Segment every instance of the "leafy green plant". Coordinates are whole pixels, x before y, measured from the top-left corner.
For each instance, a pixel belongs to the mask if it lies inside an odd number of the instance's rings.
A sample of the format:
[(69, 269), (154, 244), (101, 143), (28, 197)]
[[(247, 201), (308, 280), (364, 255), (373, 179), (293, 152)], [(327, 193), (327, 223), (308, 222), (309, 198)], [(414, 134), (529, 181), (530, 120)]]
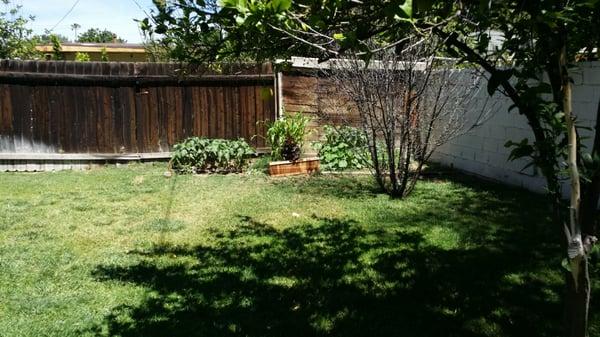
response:
[(83, 52), (77, 52), (75, 56), (75, 61), (82, 62), (89, 62), (91, 59), (89, 54)]
[(61, 60), (63, 59), (61, 42), (58, 36), (53, 34), (50, 36), (52, 47), (52, 60)]
[(107, 51), (107, 50), (104, 46), (101, 50), (101, 54), (100, 58), (101, 62), (109, 62), (109, 57)]
[(321, 165), (325, 169), (337, 171), (349, 169), (360, 169), (367, 166), (369, 157), (366, 139), (363, 133), (357, 128), (347, 126), (337, 127), (327, 125), (324, 127), (325, 135), (324, 141), (314, 143), (315, 148), (318, 150), (321, 161)]
[(216, 139), (211, 139), (196, 137), (191, 137), (175, 145), (171, 161), (172, 168), (181, 173), (219, 172), (223, 173), (240, 172), (247, 166), (249, 156), (255, 153), (254, 149), (243, 139), (234, 140)]
[(282, 159), (294, 161), (299, 159), (304, 141), (304, 139), (307, 134), (307, 126), (310, 120), (311, 119), (301, 113), (297, 113), (293, 115), (289, 114), (284, 114), (284, 117), (273, 122), (268, 126), (267, 135), (267, 141), (271, 147), (271, 155), (273, 159), (278, 160)]

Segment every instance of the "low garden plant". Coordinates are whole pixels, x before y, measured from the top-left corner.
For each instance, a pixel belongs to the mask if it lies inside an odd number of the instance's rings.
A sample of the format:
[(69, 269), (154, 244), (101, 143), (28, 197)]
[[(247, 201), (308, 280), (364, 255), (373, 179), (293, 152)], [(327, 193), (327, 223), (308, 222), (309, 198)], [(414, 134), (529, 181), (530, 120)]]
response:
[(255, 154), (255, 150), (243, 139), (232, 140), (220, 139), (212, 139), (196, 137), (190, 137), (175, 145), (171, 162), (172, 168), (179, 173), (200, 173), (205, 172), (222, 173), (241, 172), (248, 166), (248, 159), (251, 155)]
[(350, 169), (360, 169), (365, 168), (368, 164), (369, 153), (368, 152), (366, 139), (363, 133), (358, 129), (354, 127), (346, 126), (337, 127), (328, 125), (324, 127), (324, 140), (320, 142), (316, 142), (312, 145), (318, 150), (318, 152), (322, 167), (327, 170), (338, 171)]
[(273, 160), (272, 159), (269, 155), (260, 155), (250, 163), (248, 167), (247, 172), (251, 174), (263, 174), (268, 173), (269, 166), (269, 162)]

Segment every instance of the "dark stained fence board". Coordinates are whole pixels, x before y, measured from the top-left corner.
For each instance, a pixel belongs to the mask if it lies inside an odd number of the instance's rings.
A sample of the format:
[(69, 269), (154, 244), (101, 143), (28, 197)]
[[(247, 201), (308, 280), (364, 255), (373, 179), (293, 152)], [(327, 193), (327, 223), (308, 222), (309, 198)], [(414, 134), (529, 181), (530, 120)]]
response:
[(48, 95), (49, 89), (48, 87), (41, 86), (35, 88), (33, 92), (32, 113), (32, 124), (33, 128), (32, 131), (34, 152), (49, 152), (48, 146), (49, 142), (48, 136), (49, 118), (49, 108), (50, 100)]
[(216, 131), (217, 126), (216, 119), (216, 108), (217, 102), (215, 88), (211, 87), (207, 87), (207, 118), (206, 122), (207, 128), (207, 133), (202, 135), (211, 138), (216, 138), (217, 130)]
[(194, 105), (193, 92), (193, 87), (185, 87), (180, 90), (182, 96), (183, 108), (182, 110), (183, 114), (182, 118), (183, 132), (185, 137), (189, 137), (194, 135), (193, 130), (193, 124), (194, 116), (196, 112)]
[(167, 136), (168, 130), (167, 131), (169, 110), (168, 103), (168, 96), (169, 87), (158, 87), (157, 90), (157, 100), (158, 124), (159, 126), (158, 131), (159, 133), (158, 138), (159, 136), (160, 151), (169, 151), (169, 141)]
[[(246, 137), (250, 138), (257, 133), (255, 128), (256, 124), (252, 122), (256, 121), (255, 116), (255, 112), (256, 106), (255, 102), (254, 87), (245, 87), (245, 94), (243, 99), (245, 100), (245, 111), (243, 112), (246, 116), (246, 125), (247, 129), (246, 133)], [(254, 138), (252, 142), (255, 146), (258, 139)]]
[(23, 141), (23, 128), (24, 130), (23, 120), (27, 117), (28, 113), (25, 106), (29, 100), (23, 94), (24, 90), (22, 86), (16, 86), (10, 89), (10, 100), (12, 103), (12, 108), (11, 121), (13, 136), (13, 142), (15, 151), (20, 152), (29, 152), (24, 147), (22, 143)]
[(3, 84), (0, 88), (0, 151), (5, 152), (15, 152), (14, 141), (14, 134), (12, 122), (12, 117), (13, 113), (12, 110), (11, 97), (9, 89), (9, 86)]
[(232, 138), (239, 138), (241, 135), (240, 120), (239, 91), (239, 87), (234, 87), (230, 92), (231, 105), (230, 110), (231, 108), (231, 115), (232, 121), (231, 119), (232, 131), (231, 129), (232, 134)]
[[(262, 115), (263, 107), (261, 97), (261, 87), (254, 87), (254, 92), (255, 114), (255, 119), (257, 122), (254, 127), (254, 133), (259, 134), (263, 121)], [(256, 141), (256, 147), (264, 146), (264, 140), (257, 138)]]
[(139, 141), (137, 137), (137, 126), (136, 105), (135, 107), (136, 99), (135, 90), (132, 88), (121, 88), (121, 93), (124, 100), (126, 114), (129, 116), (129, 128), (127, 132), (126, 136), (129, 136), (130, 147), (125, 149), (125, 152), (135, 153), (136, 152), (141, 152), (139, 145)]
[(183, 122), (184, 118), (183, 116), (184, 112), (183, 110), (184, 104), (184, 100), (181, 88), (177, 87), (174, 87), (170, 95), (174, 98), (173, 113), (175, 117), (174, 124), (175, 130), (175, 142), (178, 142), (185, 138), (183, 130)]
[(215, 115), (216, 129), (217, 133), (215, 134), (215, 138), (225, 138), (224, 125), (225, 118), (224, 94), (224, 88), (220, 87), (215, 88), (216, 94), (216, 105), (215, 103), (216, 108)]
[(192, 132), (194, 134), (202, 134), (202, 128), (203, 104), (203, 92), (197, 87), (190, 88), (191, 103), (190, 103), (193, 111), (192, 122), (193, 123)]
[(209, 125), (209, 117), (210, 109), (209, 94), (207, 88), (198, 88), (200, 91), (200, 103), (201, 109), (200, 107), (201, 130), (200, 135), (208, 135)]

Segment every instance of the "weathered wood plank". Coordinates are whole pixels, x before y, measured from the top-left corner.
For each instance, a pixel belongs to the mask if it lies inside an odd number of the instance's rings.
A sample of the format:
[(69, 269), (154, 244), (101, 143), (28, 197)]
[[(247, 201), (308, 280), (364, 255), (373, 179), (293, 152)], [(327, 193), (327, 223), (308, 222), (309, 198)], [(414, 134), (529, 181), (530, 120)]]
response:
[(15, 151), (22, 152), (26, 152), (23, 144), (24, 124), (24, 119), (27, 119), (28, 113), (25, 103), (29, 101), (24, 95), (23, 92), (25, 89), (21, 86), (13, 86), (10, 91), (11, 96), (10, 100), (13, 102), (12, 109), (12, 128), (14, 137), (13, 138)]
[(181, 91), (183, 96), (183, 107), (182, 105), (183, 111), (183, 137), (189, 137), (193, 135), (193, 126), (194, 106), (193, 91), (192, 87), (183, 87)]
[(231, 138), (241, 138), (241, 125), (240, 112), (239, 91), (239, 87), (233, 87), (230, 94), (231, 110), (231, 124), (232, 122)]
[[(109, 95), (110, 109), (112, 112), (111, 126), (112, 136), (111, 142), (115, 153), (122, 153), (123, 143), (124, 143), (123, 134), (123, 124), (124, 126), (122, 106), (120, 104), (119, 89), (115, 88), (110, 88), (106, 90)], [(111, 72), (115, 69), (111, 68)]]
[[(12, 124), (13, 116), (13, 112), (11, 100), (11, 88), (7, 85), (0, 85), (0, 151), (5, 152), (15, 152), (14, 138), (13, 123)], [(7, 62), (5, 62), (3, 67), (7, 67)]]
[(217, 138), (225, 138), (225, 119), (224, 88), (220, 87), (216, 87), (216, 102), (215, 106), (216, 118), (215, 117), (217, 127), (216, 128), (217, 132), (214, 137)]
[(170, 143), (168, 137), (168, 113), (169, 115), (168, 94), (169, 88), (165, 87), (158, 87), (157, 90), (157, 106), (159, 125), (158, 124), (159, 144), (159, 151), (170, 151)]
[(140, 142), (137, 137), (137, 117), (136, 96), (134, 88), (121, 88), (122, 97), (124, 101), (125, 110), (129, 116), (129, 147), (127, 148), (127, 152), (142, 152), (138, 144)]
[[(263, 106), (262, 108), (261, 93), (261, 88), (255, 85), (253, 89), (254, 101), (255, 110), (254, 117), (254, 135), (260, 134), (260, 130), (263, 126), (262, 116), (262, 112)], [(256, 137), (256, 141), (255, 146), (258, 147), (262, 146), (264, 140), (260, 137)]]
[(114, 153), (118, 152), (117, 142), (114, 136), (114, 131), (112, 126), (114, 125), (114, 116), (115, 112), (112, 108), (111, 95), (110, 96), (111, 90), (110, 88), (99, 88), (99, 92), (101, 99), (102, 106), (101, 111), (103, 118), (102, 118), (104, 146), (101, 150), (103, 152)]
[(32, 94), (32, 111), (31, 124), (32, 140), (33, 152), (49, 152), (49, 147), (47, 134), (48, 126), (48, 110), (49, 100), (47, 87), (40, 86), (33, 89)]
[(255, 147), (260, 137), (254, 137), (256, 134), (256, 104), (255, 87), (248, 87), (246, 92), (247, 108), (245, 112), (248, 116), (247, 121), (247, 132), (248, 130), (247, 138), (252, 139), (252, 143)]
[(159, 151), (160, 145), (159, 130), (160, 120), (158, 110), (158, 101), (157, 94), (158, 88), (148, 88), (148, 118), (149, 140), (149, 144), (150, 152), (154, 152)]
[(209, 93), (206, 87), (202, 87), (198, 89), (201, 91), (201, 131), (200, 135), (205, 137), (208, 136), (209, 130), (209, 116), (210, 112), (209, 101)]
[(142, 88), (138, 88), (135, 93), (135, 125), (137, 145), (138, 151), (142, 152), (146, 151), (146, 124), (147, 108), (146, 99), (147, 92)]

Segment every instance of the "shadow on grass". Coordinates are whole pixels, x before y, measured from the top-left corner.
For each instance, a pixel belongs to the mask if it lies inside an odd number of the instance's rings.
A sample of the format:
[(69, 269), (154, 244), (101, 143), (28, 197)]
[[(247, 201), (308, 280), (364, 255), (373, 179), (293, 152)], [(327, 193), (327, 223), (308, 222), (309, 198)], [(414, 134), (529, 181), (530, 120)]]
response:
[(315, 218), (315, 224), (300, 224), (285, 230), (279, 230), (248, 217), (241, 217), (239, 226), (232, 230), (215, 231), (213, 244), (204, 246), (188, 247), (164, 245), (148, 251), (137, 252), (143, 262), (129, 266), (99, 266), (93, 274), (97, 280), (138, 285), (149, 288), (149, 295), (140, 305), (115, 307), (102, 324), (94, 329), (97, 335), (128, 336), (367, 336), (556, 336), (561, 307), (557, 301), (550, 299), (548, 294), (559, 291), (542, 280), (529, 276), (544, 267), (529, 251), (537, 249), (535, 241), (521, 251), (493, 243), (475, 248), (446, 250), (431, 246), (420, 233), (401, 231), (369, 230), (350, 220)]
[(272, 184), (283, 187), (290, 193), (303, 193), (347, 199), (356, 199), (374, 197), (382, 192), (375, 183), (374, 179), (369, 175), (361, 175), (357, 176), (341, 173), (334, 175), (324, 175), (291, 177), (285, 178), (273, 179)]

